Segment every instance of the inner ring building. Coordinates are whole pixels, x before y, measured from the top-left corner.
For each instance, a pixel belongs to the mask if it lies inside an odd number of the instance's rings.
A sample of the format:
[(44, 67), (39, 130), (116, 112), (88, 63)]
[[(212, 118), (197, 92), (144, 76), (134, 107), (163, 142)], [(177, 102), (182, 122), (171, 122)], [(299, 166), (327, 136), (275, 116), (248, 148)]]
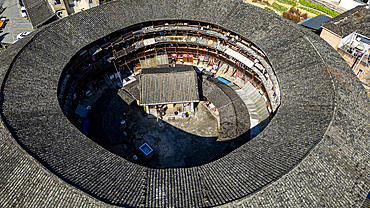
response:
[[(33, 207), (107, 207), (114, 206), (137, 207), (257, 207), (261, 206), (282, 207), (359, 207), (367, 204), (364, 200), (369, 189), (369, 120), (369, 98), (358, 80), (346, 63), (331, 46), (310, 32), (276, 15), (237, 0), (219, 1), (173, 1), (114, 1), (57, 21), (34, 32), (19, 41), (1, 54), (1, 108), (0, 205), (6, 207), (16, 206)], [(121, 79), (125, 72), (142, 76), (150, 69), (161, 70), (164, 64), (170, 70), (186, 66), (195, 68), (208, 76), (204, 79), (195, 79), (205, 84), (202, 93), (217, 107), (219, 115), (219, 140), (231, 140), (236, 137), (245, 137), (249, 140), (226, 154), (203, 163), (181, 167), (153, 168), (134, 163), (109, 151), (82, 133), (73, 122), (72, 115), (77, 109), (79, 103), (74, 103), (74, 93), (78, 92), (87, 97), (94, 89), (95, 82), (120, 87), (122, 93), (129, 93), (131, 102), (157, 104), (145, 101), (140, 80)], [(259, 97), (252, 103), (256, 110), (250, 110), (242, 98), (248, 85)], [(261, 131), (254, 135), (250, 129), (257, 125)], [(221, 96), (220, 102), (211, 100), (211, 96)], [(227, 106), (233, 110), (222, 111)], [(91, 88), (82, 88), (91, 84)]]
[[(143, 106), (146, 114), (162, 117), (163, 121), (180, 120), (184, 117), (196, 114), (199, 101), (205, 106), (217, 120), (217, 141), (226, 141), (238, 138), (240, 144), (244, 143), (255, 136), (266, 127), (279, 105), (279, 88), (275, 74), (265, 54), (256, 46), (248, 40), (222, 27), (202, 22), (179, 20), (145, 22), (122, 29), (91, 43), (78, 52), (67, 65), (60, 78), (58, 98), (63, 112), (73, 124), (87, 134), (87, 126), (90, 119), (80, 120), (86, 117), (87, 112), (85, 108), (98, 99), (93, 95), (105, 93), (99, 88), (110, 89), (121, 88), (119, 93), (126, 105), (112, 104), (116, 115), (127, 114), (127, 108), (135, 100), (139, 106)], [(114, 113), (108, 113), (103, 120), (112, 120), (106, 122), (104, 130), (111, 137), (124, 137), (123, 132), (114, 134), (120, 128), (117, 120), (113, 121)], [(199, 165), (200, 161), (207, 162), (224, 154), (222, 148), (215, 148), (212, 153), (206, 152), (208, 160), (200, 159), (197, 163), (189, 156), (184, 166)], [(113, 141), (112, 148), (122, 156), (131, 154), (123, 154), (123, 147), (136, 146), (123, 142)], [(193, 71), (197, 71), (198, 77), (186, 75), (185, 71)], [(101, 138), (89, 137), (98, 143), (104, 143)], [(201, 136), (206, 136), (193, 129), (192, 133)], [(125, 121), (125, 127), (131, 125)], [(145, 137), (141, 131), (140, 138)], [(224, 142), (224, 146), (231, 145)], [(198, 158), (206, 156), (200, 154)], [(167, 70), (170, 74), (164, 75)]]

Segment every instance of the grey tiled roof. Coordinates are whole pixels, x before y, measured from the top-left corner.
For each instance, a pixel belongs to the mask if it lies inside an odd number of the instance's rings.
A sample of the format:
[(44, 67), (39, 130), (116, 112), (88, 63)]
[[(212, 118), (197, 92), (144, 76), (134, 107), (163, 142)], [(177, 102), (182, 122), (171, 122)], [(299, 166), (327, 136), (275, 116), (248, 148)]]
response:
[[(132, 207), (207, 207), (221, 205), (228, 207), (355, 207), (361, 205), (369, 189), (370, 169), (369, 165), (370, 133), (369, 117), (370, 99), (348, 65), (330, 45), (298, 25), (262, 9), (234, 0), (188, 0), (170, 0), (158, 1), (143, 1), (114, 1), (62, 19), (40, 29), (20, 40), (3, 52), (0, 61), (1, 100), (0, 145), (0, 207), (109, 207), (113, 205)], [(58, 82), (64, 68), (78, 51), (89, 44), (111, 33), (140, 22), (162, 19), (190, 19), (220, 25), (252, 41), (266, 54), (276, 73), (281, 92), (281, 104), (268, 126), (256, 137), (218, 160), (197, 167), (185, 168), (153, 169), (134, 164), (109, 152), (85, 136), (64, 117), (57, 100)]]
[(367, 6), (358, 6), (354, 8), (345, 12), (330, 20), (320, 25), (328, 29), (338, 35), (344, 37), (352, 33), (352, 32), (356, 32), (366, 36), (370, 38), (370, 10), (365, 7)]
[(248, 131), (250, 127), (250, 123), (248, 110), (241, 98), (237, 95), (233, 89), (217, 79), (211, 78), (212, 79), (203, 80), (202, 87), (203, 91), (203, 95), (215, 105), (219, 112), (219, 119), (220, 123), (219, 136), (221, 141), (230, 140), (242, 136), (248, 139), (249, 135), (247, 131)]
[(24, 3), (25, 8), (28, 8), (33, 6), (34, 5), (38, 4), (40, 1), (41, 0), (22, 0), (23, 5)]
[[(132, 96), (137, 100), (141, 99), (140, 98), (140, 86), (139, 81), (137, 78), (135, 81), (125, 86), (124, 89), (125, 90)], [(132, 101), (127, 97), (128, 98), (124, 99), (126, 102), (126, 99), (129, 105)], [(126, 93), (122, 93), (119, 95), (123, 95), (121, 97)]]
[(33, 27), (34, 28), (38, 27), (55, 16), (55, 14), (48, 0), (34, 1), (36, 0), (23, 0), (27, 13)]
[(195, 71), (192, 66), (184, 65), (176, 65), (176, 67), (171, 67), (153, 68), (148, 68), (142, 69), (142, 73), (140, 74), (150, 74), (165, 73), (169, 73), (186, 72), (193, 72)]
[(160, 68), (148, 69), (144, 70), (139, 79), (140, 81), (140, 105), (153, 105), (171, 103), (199, 102), (199, 96), (198, 89), (197, 76), (193, 68), (189, 66), (188, 68), (182, 67), (178, 69), (174, 68)]

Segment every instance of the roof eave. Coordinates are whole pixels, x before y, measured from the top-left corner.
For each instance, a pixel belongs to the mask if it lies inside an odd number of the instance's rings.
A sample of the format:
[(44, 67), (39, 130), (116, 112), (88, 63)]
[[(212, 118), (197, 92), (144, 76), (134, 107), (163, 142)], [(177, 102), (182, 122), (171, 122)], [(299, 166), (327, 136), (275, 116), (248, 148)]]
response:
[(31, 22), (31, 24), (34, 30), (35, 29), (39, 27), (45, 23), (46, 22), (53, 18), (55, 16), (56, 16), (55, 12), (53, 15), (48, 18), (44, 21), (35, 26), (32, 24), (32, 22), (31, 18), (29, 18)]

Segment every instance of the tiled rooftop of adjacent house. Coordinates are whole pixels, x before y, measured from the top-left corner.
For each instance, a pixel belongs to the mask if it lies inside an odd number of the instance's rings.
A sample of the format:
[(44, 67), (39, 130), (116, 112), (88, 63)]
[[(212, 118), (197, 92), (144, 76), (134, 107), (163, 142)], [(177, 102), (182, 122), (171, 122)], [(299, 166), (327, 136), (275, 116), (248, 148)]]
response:
[(22, 0), (24, 4), (27, 11), (28, 16), (31, 22), (33, 27), (35, 28), (40, 26), (55, 16), (55, 14), (51, 5), (48, 0), (33, 1), (35, 0)]
[(370, 32), (368, 28), (370, 28), (370, 9), (367, 8), (367, 6), (358, 6), (354, 8), (345, 12), (326, 22), (320, 25), (324, 26), (323, 27), (328, 29), (338, 35), (342, 37), (344, 37), (352, 33), (352, 32), (356, 32), (366, 36), (370, 38)]

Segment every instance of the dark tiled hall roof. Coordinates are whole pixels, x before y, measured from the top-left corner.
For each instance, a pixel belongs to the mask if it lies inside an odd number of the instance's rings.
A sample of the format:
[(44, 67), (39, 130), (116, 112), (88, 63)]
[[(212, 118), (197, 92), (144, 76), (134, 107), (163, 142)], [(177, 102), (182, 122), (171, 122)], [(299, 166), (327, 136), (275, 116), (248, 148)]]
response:
[(354, 8), (345, 12), (330, 20), (322, 24), (321, 25), (321, 26), (326, 28), (338, 35), (342, 37), (344, 37), (354, 32), (370, 37), (370, 9), (367, 9), (366, 6), (358, 6)]
[(152, 68), (148, 68), (142, 69), (142, 73), (140, 74), (151, 74), (164, 73), (168, 73), (185, 72), (195, 72), (195, 71), (192, 66), (184, 65), (176, 65), (176, 67), (170, 67)]
[[(0, 207), (25, 207), (108, 207), (112, 205), (139, 207), (207, 207), (225, 204), (229, 207), (333, 207), (338, 206), (345, 207), (360, 206), (369, 190), (370, 169), (369, 164), (370, 134), (369, 116), (370, 102), (368, 96), (348, 65), (333, 48), (320, 38), (297, 25), (261, 9), (235, 0), (189, 0), (139, 1), (114, 1), (57, 21), (25, 37), (2, 53), (0, 60), (1, 101), (0, 146)], [(64, 117), (57, 99), (58, 78), (65, 66), (78, 51), (93, 41), (136, 23), (160, 19), (190, 19), (220, 25), (249, 39), (265, 52), (275, 71), (280, 85), (282, 103), (268, 126), (259, 135), (220, 159), (200, 166), (190, 168), (150, 169), (132, 163), (109, 152), (86, 137)]]
[(140, 76), (140, 105), (154, 105), (172, 103), (180, 103), (195, 102), (199, 102), (199, 95), (198, 90), (197, 75), (192, 67), (188, 66), (189, 67), (162, 68), (144, 69), (142, 74)]

